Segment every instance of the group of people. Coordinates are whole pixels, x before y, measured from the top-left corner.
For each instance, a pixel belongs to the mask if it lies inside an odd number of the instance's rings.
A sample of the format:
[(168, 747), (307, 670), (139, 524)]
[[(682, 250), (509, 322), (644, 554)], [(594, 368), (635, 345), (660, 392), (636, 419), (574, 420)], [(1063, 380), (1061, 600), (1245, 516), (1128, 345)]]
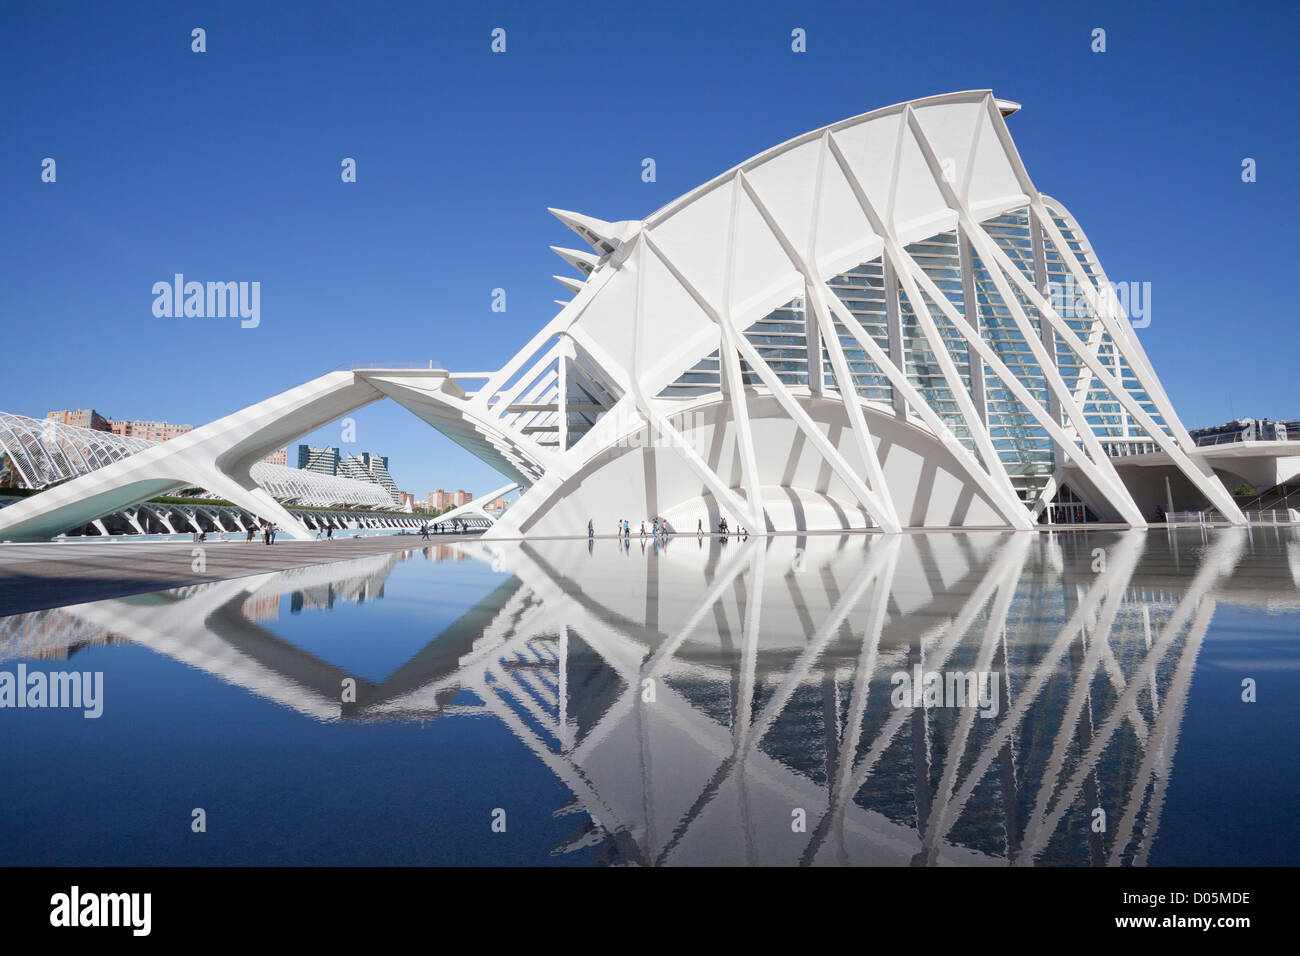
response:
[[(640, 524), (639, 535), (644, 538), (648, 535), (656, 539), (670, 533), (671, 529), (665, 520), (657, 517), (652, 520), (649, 529), (644, 519)], [(725, 537), (732, 535), (744, 538), (748, 538), (748, 531), (742, 525), (732, 530), (726, 517), (720, 517), (716, 533)], [(615, 537), (628, 539), (631, 535), (630, 523), (625, 519), (618, 519)], [(595, 532), (594, 521), (589, 519), (587, 529), (588, 538), (593, 540)], [(697, 535), (702, 536), (706, 533), (702, 517), (697, 522)]]
[[(671, 530), (666, 521), (656, 516), (651, 521), (651, 526), (648, 530), (645, 520), (641, 520), (639, 534), (643, 538), (649, 535), (657, 539), (662, 535), (666, 536)], [(625, 519), (619, 519), (617, 524), (616, 537), (625, 538), (630, 538), (631, 534), (630, 523)], [(593, 521), (589, 518), (587, 530), (589, 539), (593, 539), (595, 530)]]
[[(730, 528), (729, 523), (726, 517), (720, 517), (717, 529), (717, 533), (723, 536), (734, 534), (741, 537), (747, 537), (748, 533), (744, 526), (739, 526), (734, 532)], [(702, 518), (697, 520), (697, 535), (702, 536), (706, 533)]]
[[(726, 517), (721, 517), (717, 529), (719, 534), (725, 536), (732, 534), (742, 537), (747, 537), (748, 533), (746, 529), (742, 526), (738, 526), (737, 530), (733, 531), (730, 528), (729, 523)], [(702, 519), (697, 529), (697, 533), (703, 534)]]
[[(468, 531), (468, 527), (466, 523), (458, 519), (453, 519), (449, 522), (435, 523), (431, 526), (427, 522), (420, 527), (419, 532), (423, 539), (429, 539), (431, 529), (434, 534), (453, 533), (463, 533)], [(450, 525), (449, 529), (446, 525)]]

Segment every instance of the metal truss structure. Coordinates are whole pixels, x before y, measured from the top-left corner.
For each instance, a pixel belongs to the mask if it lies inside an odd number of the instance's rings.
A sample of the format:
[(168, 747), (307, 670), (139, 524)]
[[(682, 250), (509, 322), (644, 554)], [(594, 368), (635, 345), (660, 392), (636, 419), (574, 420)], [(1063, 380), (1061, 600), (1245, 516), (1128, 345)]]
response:
[[(1079, 503), (1099, 519), (1141, 528), (1163, 498), (1120, 477), (1117, 460), (1158, 449), (1189, 508), (1210, 507), (1231, 524), (1246, 520), (1180, 422), (1086, 238), (1065, 207), (1033, 186), (1004, 122), (1019, 107), (982, 90), (917, 99), (842, 121), (767, 150), (639, 221), (610, 222), (552, 209), (592, 250), (555, 249), (581, 276), (560, 280), (574, 295), (519, 353), (494, 373), (387, 368), (332, 373), (166, 443), (170, 455), (119, 462), (0, 514), (0, 538), (36, 539), (133, 500), (129, 490), (180, 476), (232, 500), (249, 487), (248, 462), (309, 430), (381, 397), (391, 397), (518, 484), (524, 492), (488, 536), (581, 535), (591, 520), (602, 531), (627, 518), (660, 517), (678, 531), (726, 520), (751, 532), (992, 526), (1026, 531), (1051, 518), (1053, 502)], [(308, 533), (254, 494), (236, 502), (300, 535)]]

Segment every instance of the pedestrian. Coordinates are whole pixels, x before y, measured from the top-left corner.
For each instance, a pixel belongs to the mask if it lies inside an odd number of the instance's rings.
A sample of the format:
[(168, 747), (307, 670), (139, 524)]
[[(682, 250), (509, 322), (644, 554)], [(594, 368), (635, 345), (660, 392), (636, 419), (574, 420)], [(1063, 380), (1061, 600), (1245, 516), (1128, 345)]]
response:
[(702, 518), (697, 520), (697, 535), (702, 535), (703, 531), (702, 524)]
[(593, 522), (589, 517), (587, 528), (588, 538), (591, 539), (594, 537), (594, 527)]
[(263, 523), (262, 528), (264, 545), (270, 545), (270, 527), (269, 523)]

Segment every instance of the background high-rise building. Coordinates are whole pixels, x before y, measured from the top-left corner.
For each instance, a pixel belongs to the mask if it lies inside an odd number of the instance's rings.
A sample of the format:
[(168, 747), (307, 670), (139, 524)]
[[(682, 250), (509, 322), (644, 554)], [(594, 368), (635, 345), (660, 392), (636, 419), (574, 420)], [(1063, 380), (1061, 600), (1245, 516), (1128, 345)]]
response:
[(385, 489), (394, 504), (400, 504), (400, 495), (388, 470), (388, 457), (378, 456), (368, 452), (363, 452), (349, 457), (340, 462), (338, 474), (344, 477), (370, 482), (379, 485)]
[(298, 446), (298, 468), (367, 482), (382, 486), (394, 504), (402, 505), (402, 493), (398, 490), (388, 470), (388, 458), (363, 451), (356, 455), (343, 456), (336, 447), (317, 449), (304, 444)]
[(340, 460), (340, 454), (338, 448), (330, 447), (319, 449), (311, 447), (302, 443), (298, 448), (298, 455), (297, 468), (324, 474), (333, 475), (338, 475)]

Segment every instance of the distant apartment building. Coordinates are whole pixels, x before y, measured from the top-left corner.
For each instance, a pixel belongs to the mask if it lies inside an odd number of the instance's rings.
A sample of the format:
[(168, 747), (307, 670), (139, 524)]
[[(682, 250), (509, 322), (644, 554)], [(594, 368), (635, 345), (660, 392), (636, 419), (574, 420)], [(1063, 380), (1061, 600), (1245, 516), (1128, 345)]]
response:
[(164, 441), (193, 430), (193, 426), (189, 424), (175, 424), (170, 422), (126, 419), (110, 419), (92, 409), (49, 411), (45, 418), (74, 426), (109, 432), (123, 437), (143, 439), (153, 441)]
[(261, 459), (264, 463), (286, 467), (288, 466), (288, 452), (286, 446)]
[(129, 438), (137, 438), (161, 442), (191, 431), (194, 427), (189, 424), (177, 424), (161, 421), (127, 420), (112, 420), (110, 424), (110, 430), (115, 434)]
[(409, 492), (399, 490), (399, 505), (404, 508), (408, 507), (415, 508), (415, 496)]
[(63, 410), (47, 412), (46, 419), (69, 425), (103, 431), (111, 431), (112, 422), (93, 409), (79, 409), (77, 410)]
[(298, 447), (298, 468), (332, 476), (338, 474), (341, 461), (341, 457), (338, 449), (333, 447), (318, 449), (301, 443)]
[(462, 490), (454, 492), (448, 492), (438, 489), (428, 495), (429, 507), (439, 511), (443, 511), (468, 504), (472, 501), (472, 496), (469, 492)]
[(400, 494), (388, 470), (388, 457), (378, 456), (365, 451), (357, 455), (352, 455), (341, 461), (337, 472), (340, 476), (377, 484), (384, 488), (393, 504), (400, 504)]
[(365, 452), (344, 457), (336, 447), (315, 448), (304, 444), (298, 446), (298, 468), (329, 475), (333, 475), (377, 484), (384, 488), (393, 504), (400, 506), (403, 502), (402, 493), (397, 488), (388, 470), (388, 457)]
[(494, 517), (499, 517), (506, 509), (508, 505), (507, 500), (503, 497), (498, 497), (491, 502), (484, 506), (484, 511)]

